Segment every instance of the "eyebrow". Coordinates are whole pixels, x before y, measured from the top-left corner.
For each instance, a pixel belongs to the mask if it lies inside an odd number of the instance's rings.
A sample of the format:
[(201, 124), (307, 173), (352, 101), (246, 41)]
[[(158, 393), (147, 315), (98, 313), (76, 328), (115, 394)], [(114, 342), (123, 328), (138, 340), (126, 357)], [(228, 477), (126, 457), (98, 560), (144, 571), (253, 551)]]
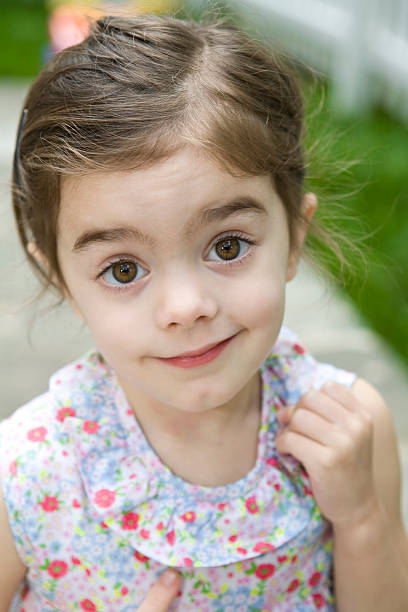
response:
[[(251, 196), (245, 196), (236, 198), (229, 202), (220, 206), (206, 208), (200, 211), (198, 215), (187, 223), (184, 229), (184, 233), (186, 237), (191, 237), (200, 228), (211, 224), (215, 222), (219, 222), (237, 214), (246, 214), (267, 215), (267, 211), (264, 205), (257, 199)], [(90, 229), (81, 234), (76, 240), (72, 249), (73, 252), (83, 252), (93, 245), (105, 243), (118, 242), (131, 240), (152, 246), (155, 244), (155, 240), (151, 237), (135, 228), (130, 226), (125, 226), (107, 229)]]

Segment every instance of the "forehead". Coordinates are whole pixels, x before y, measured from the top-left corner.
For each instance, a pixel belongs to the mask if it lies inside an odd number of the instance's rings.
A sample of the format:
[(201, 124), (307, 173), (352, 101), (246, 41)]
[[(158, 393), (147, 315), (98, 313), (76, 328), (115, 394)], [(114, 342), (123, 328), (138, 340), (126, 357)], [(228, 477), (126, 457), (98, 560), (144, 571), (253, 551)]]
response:
[(113, 227), (125, 223), (143, 224), (149, 232), (166, 224), (173, 228), (186, 223), (200, 213), (201, 209), (214, 207), (238, 197), (248, 196), (272, 209), (274, 203), (279, 200), (269, 176), (235, 177), (197, 150), (186, 147), (169, 158), (150, 167), (127, 171), (100, 172), (80, 177), (72, 176), (63, 178), (61, 189), (61, 200), (59, 220), (59, 232), (65, 233), (66, 229), (78, 232), (88, 227)]

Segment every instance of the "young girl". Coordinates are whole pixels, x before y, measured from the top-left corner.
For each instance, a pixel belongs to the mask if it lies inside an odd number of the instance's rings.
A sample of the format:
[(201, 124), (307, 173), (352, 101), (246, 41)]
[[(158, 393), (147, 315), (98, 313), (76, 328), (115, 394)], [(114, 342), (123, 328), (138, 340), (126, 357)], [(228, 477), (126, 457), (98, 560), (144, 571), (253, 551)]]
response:
[(29, 612), (52, 610), (134, 611), (166, 567), (178, 568), (183, 580), (172, 611), (282, 611), (401, 612), (408, 609), (408, 548), (399, 510), (400, 481), (395, 437), (387, 407), (372, 387), (350, 373), (315, 362), (292, 332), (282, 327), (286, 282), (292, 280), (317, 201), (311, 193), (303, 195), (302, 102), (292, 76), (277, 56), (228, 23), (203, 24), (146, 16), (132, 19), (103, 17), (83, 43), (59, 53), (44, 69), (28, 92), (16, 147), (14, 205), (18, 228), (27, 255), (47, 287), (55, 287), (90, 328), (98, 348), (53, 375), (48, 391), (1, 423), (1, 545), (0, 609), (6, 612), (14, 595), (14, 609)]

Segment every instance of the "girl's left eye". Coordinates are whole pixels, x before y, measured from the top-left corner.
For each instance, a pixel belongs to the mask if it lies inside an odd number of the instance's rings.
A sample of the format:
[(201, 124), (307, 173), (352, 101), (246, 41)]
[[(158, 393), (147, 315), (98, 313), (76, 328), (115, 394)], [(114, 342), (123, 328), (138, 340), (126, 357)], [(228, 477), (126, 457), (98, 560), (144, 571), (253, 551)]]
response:
[(217, 240), (210, 251), (207, 258), (212, 261), (232, 261), (243, 257), (247, 252), (250, 247), (251, 242), (247, 239), (240, 238), (236, 236), (226, 236)]
[(132, 260), (120, 260), (112, 263), (99, 274), (97, 278), (102, 277), (107, 284), (114, 286), (121, 286), (128, 285), (137, 280), (145, 276), (148, 272), (138, 263)]

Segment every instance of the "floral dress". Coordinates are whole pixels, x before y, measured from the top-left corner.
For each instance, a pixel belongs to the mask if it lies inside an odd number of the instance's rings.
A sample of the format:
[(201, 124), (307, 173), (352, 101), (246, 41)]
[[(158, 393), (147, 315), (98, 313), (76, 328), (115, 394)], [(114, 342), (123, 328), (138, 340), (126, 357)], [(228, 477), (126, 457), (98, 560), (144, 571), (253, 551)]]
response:
[(48, 392), (28, 403), (0, 424), (2, 486), (16, 548), (27, 569), (26, 579), (14, 599), (11, 610), (20, 612), (79, 611), (134, 612), (149, 588), (167, 566), (176, 567), (183, 575), (182, 588), (170, 609), (179, 612), (279, 612), (335, 610), (332, 586), (332, 534), (330, 524), (323, 518), (312, 495), (307, 474), (295, 458), (280, 456), (273, 443), (278, 426), (276, 414), (283, 405), (296, 402), (303, 393), (332, 379), (350, 387), (355, 375), (312, 360), (291, 331), (284, 329), (261, 369), (263, 388), (262, 413), (256, 465), (244, 478), (225, 486), (203, 487), (184, 481), (163, 464), (143, 434), (111, 369), (96, 350), (62, 369), (51, 378)]

